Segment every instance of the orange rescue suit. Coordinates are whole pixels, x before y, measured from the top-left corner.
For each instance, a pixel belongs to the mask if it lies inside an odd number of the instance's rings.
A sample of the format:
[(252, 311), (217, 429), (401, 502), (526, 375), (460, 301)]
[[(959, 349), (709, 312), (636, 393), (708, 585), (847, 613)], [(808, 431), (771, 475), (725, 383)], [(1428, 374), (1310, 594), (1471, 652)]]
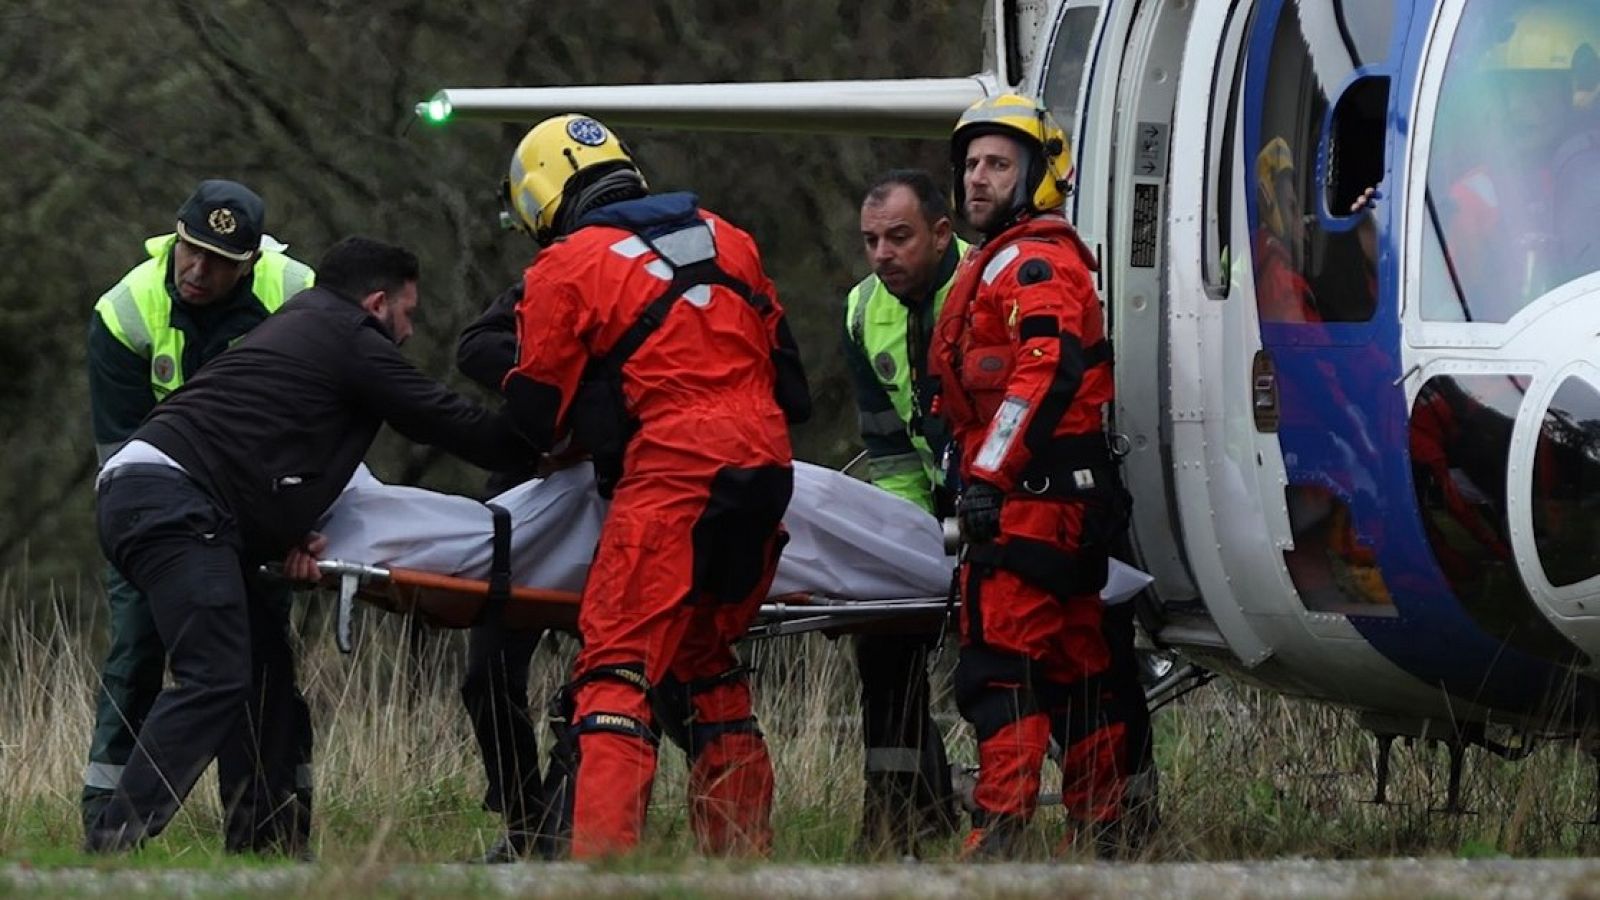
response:
[[(621, 367), (621, 402), (634, 424), (581, 603), (578, 626), (584, 643), (569, 690), (577, 752), (572, 854), (587, 858), (629, 850), (638, 842), (655, 770), (657, 733), (683, 734), (691, 757), (691, 823), (703, 849), (712, 852), (765, 852), (770, 845), (771, 765), (731, 643), (743, 635), (771, 584), (783, 540), (781, 521), (792, 487), (792, 456), (786, 414), (775, 397), (774, 349), (788, 340), (783, 314), (751, 236), (697, 205), (690, 194), (669, 194), (604, 206), (586, 216), (572, 233), (542, 251), (527, 270), (518, 316), (519, 362), (504, 384), (508, 402), (529, 439), (546, 448), (565, 429), (574, 396), (592, 361), (605, 357), (673, 283), (681, 264), (714, 265), (749, 295), (724, 284), (695, 283), (668, 304), (658, 323)], [(682, 721), (654, 721), (651, 699), (667, 685), (689, 700)]]
[(1123, 777), (1122, 724), (1109, 722), (1095, 677), (1107, 668), (1110, 656), (1101, 629), (1100, 587), (1105, 582), (1103, 547), (1096, 574), (1085, 572), (1083, 539), (1111, 507), (1125, 498), (1105, 444), (1102, 406), (1114, 399), (1111, 362), (1099, 300), (1091, 280), (1096, 260), (1068, 223), (1057, 215), (1027, 218), (975, 249), (963, 262), (935, 332), (931, 369), (940, 379), (941, 404), (960, 449), (962, 483), (988, 482), (1005, 493), (997, 539), (968, 547), (962, 569), (962, 650), (955, 681), (958, 704), (978, 733), (980, 762), (975, 837), (1002, 818), (1024, 821), (1033, 813), (1039, 791), (1040, 769), (1052, 731), (1065, 748), (1063, 799), (1079, 821), (1104, 823), (1119, 815)]

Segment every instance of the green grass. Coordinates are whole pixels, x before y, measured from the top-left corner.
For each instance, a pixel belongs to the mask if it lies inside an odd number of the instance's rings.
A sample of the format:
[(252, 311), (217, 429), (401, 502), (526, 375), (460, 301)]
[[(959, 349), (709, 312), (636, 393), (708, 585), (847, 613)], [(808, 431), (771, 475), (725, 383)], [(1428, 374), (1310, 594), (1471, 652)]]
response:
[[(1364, 803), (1373, 791), (1374, 746), (1347, 712), (1218, 682), (1163, 712), (1156, 720), (1164, 827), (1143, 857), (1158, 861), (1276, 858), (1567, 856), (1600, 852), (1600, 829), (1581, 824), (1593, 814), (1593, 762), (1565, 745), (1544, 746), (1519, 763), (1475, 752), (1469, 757), (1464, 802), (1474, 815), (1440, 815), (1449, 760), (1442, 748), (1395, 743), (1389, 807)], [(357, 654), (341, 658), (319, 627), (304, 644), (303, 682), (318, 729), (316, 851), (327, 869), (354, 877), (396, 865), (464, 861), (478, 856), (497, 837), (498, 819), (480, 808), (484, 776), (456, 693), (463, 640), (460, 633), (438, 633), (415, 659), (408, 653), (401, 619), (371, 612)], [(220, 849), (220, 814), (211, 775), (203, 779), (169, 830), (136, 855), (108, 860), (81, 855), (76, 796), (90, 722), (90, 689), (99, 652), (78, 610), (97, 598), (26, 605), (0, 591), (0, 786), (0, 862), (47, 868), (218, 870), (285, 863), (225, 856)], [(810, 636), (757, 646), (759, 714), (772, 748), (778, 782), (775, 861), (797, 863), (850, 863), (861, 792), (861, 757), (855, 677), (847, 648)], [(684, 763), (675, 749), (665, 748), (644, 844), (636, 855), (607, 865), (614, 871), (678, 871), (695, 857), (684, 808)], [(946, 652), (935, 677), (937, 712), (955, 760), (974, 758), (969, 730), (954, 716), (947, 675), (955, 654)], [(1050, 859), (1067, 828), (1059, 808), (1045, 808), (1031, 829), (1028, 858)], [(539, 705), (570, 663), (571, 640), (558, 655), (542, 647), (532, 685)], [(932, 860), (953, 860), (959, 843), (954, 839), (924, 848)], [(1047, 765), (1046, 787), (1059, 776)]]

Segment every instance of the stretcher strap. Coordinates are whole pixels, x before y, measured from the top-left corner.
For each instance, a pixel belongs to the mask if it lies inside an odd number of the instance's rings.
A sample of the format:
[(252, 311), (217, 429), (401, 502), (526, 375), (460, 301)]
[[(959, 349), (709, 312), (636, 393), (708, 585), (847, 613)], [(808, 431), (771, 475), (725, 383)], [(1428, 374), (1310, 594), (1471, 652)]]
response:
[(503, 624), (505, 607), (511, 596), (511, 518), (509, 512), (498, 504), (486, 503), (491, 513), (493, 524), (492, 556), (486, 601), (478, 618), (478, 624)]

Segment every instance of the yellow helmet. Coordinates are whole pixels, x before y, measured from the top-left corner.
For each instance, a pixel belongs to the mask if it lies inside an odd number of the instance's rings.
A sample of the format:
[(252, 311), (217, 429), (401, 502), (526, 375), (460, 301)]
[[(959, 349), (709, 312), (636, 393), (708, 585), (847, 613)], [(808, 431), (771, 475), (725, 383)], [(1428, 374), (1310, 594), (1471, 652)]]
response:
[(1018, 182), (1012, 215), (1025, 209), (1042, 212), (1060, 209), (1070, 189), (1073, 167), (1070, 144), (1065, 133), (1041, 102), (1015, 93), (1008, 93), (974, 102), (959, 118), (953, 131), (951, 147), (956, 205), (959, 209), (964, 203), (963, 174), (967, 147), (974, 138), (988, 134), (1004, 134), (1020, 141), (1029, 156), (1028, 172)]
[(1260, 219), (1271, 233), (1281, 238), (1287, 235), (1289, 226), (1296, 223), (1287, 222), (1278, 197), (1277, 182), (1280, 177), (1294, 174), (1296, 169), (1291, 148), (1285, 139), (1276, 135), (1259, 152), (1256, 159), (1257, 194)]
[(594, 189), (601, 179), (624, 185), (634, 193), (642, 193), (646, 185), (628, 149), (614, 133), (598, 121), (586, 115), (570, 113), (549, 118), (532, 127), (514, 151), (505, 188), (506, 199), (525, 228), (543, 245), (569, 230), (576, 211), (592, 204), (581, 201), (595, 197)]
[(1531, 70), (1571, 70), (1577, 61), (1580, 65), (1584, 55), (1593, 56), (1600, 47), (1600, 9), (1590, 0), (1546, 0), (1548, 2), (1518, 3), (1508, 11), (1507, 34), (1489, 50), (1487, 61), (1492, 68)]

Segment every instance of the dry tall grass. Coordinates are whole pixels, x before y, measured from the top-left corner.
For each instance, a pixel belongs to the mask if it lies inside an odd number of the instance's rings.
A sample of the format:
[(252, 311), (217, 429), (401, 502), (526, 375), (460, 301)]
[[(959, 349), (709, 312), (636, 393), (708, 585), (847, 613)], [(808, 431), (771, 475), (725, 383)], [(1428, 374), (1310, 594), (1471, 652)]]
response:
[[(1595, 852), (1594, 829), (1576, 823), (1592, 815), (1593, 763), (1565, 747), (1546, 747), (1519, 765), (1474, 753), (1468, 767), (1466, 802), (1475, 814), (1447, 817), (1429, 811), (1443, 802), (1447, 758), (1443, 750), (1396, 745), (1390, 807), (1362, 804), (1372, 791), (1373, 745), (1345, 712), (1218, 682), (1159, 715), (1157, 721), (1164, 829), (1146, 854), (1152, 859), (1214, 859), (1293, 855), (1346, 857), (1441, 853), (1543, 855)], [(460, 633), (433, 632), (420, 655), (409, 650), (404, 620), (368, 610), (356, 654), (342, 658), (319, 626), (302, 647), (302, 679), (317, 726), (318, 848), (324, 861), (385, 863), (469, 859), (495, 837), (496, 819), (479, 808), (484, 777), (457, 694), (462, 642)], [(0, 580), (0, 859), (78, 862), (77, 794), (91, 720), (91, 689), (100, 653), (98, 597), (73, 589), (26, 603)], [(859, 811), (861, 755), (855, 677), (848, 649), (813, 635), (747, 646), (757, 665), (758, 712), (773, 749), (778, 777), (778, 858), (800, 861), (846, 860)], [(209, 776), (148, 855), (157, 864), (217, 859), (219, 811)], [(646, 858), (670, 863), (685, 856), (692, 845), (683, 816), (684, 768), (678, 753), (667, 748), (655, 797)], [(944, 653), (935, 676), (939, 713), (955, 759), (973, 759), (972, 743), (947, 694), (953, 653)], [(540, 704), (571, 661), (572, 641), (541, 647), (532, 684)], [(1060, 831), (1059, 813), (1045, 810), (1037, 828), (1042, 837)], [(954, 843), (930, 849), (938, 856), (954, 854)]]

